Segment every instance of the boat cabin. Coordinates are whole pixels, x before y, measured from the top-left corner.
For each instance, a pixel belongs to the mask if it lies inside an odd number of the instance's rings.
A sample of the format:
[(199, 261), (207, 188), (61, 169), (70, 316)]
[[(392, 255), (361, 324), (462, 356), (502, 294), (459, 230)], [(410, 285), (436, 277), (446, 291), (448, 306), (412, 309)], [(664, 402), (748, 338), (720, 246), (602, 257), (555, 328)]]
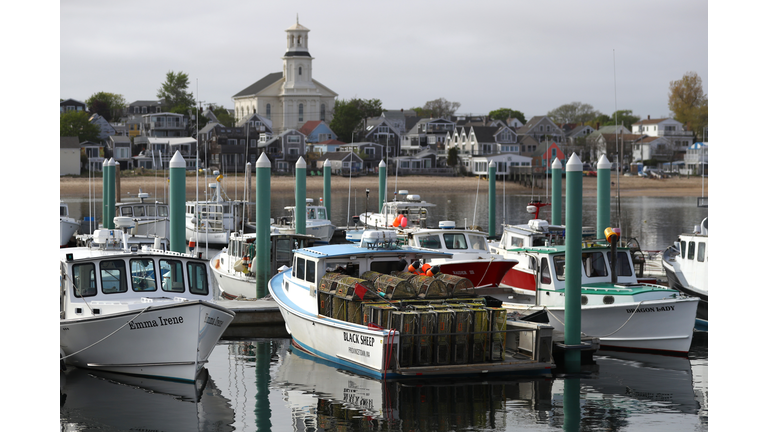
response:
[(60, 319), (97, 316), (144, 308), (155, 302), (183, 299), (188, 300), (211, 300), (213, 296), (206, 261), (181, 254), (156, 250), (143, 246), (120, 252), (108, 251), (97, 248), (73, 248), (62, 250), (60, 264), (61, 298)]
[(149, 220), (157, 218), (169, 218), (169, 212), (167, 204), (154, 203), (116, 203), (117, 215), (134, 218), (142, 220)]
[(464, 258), (464, 255), (487, 255), (490, 253), (488, 247), (487, 238), (487, 234), (476, 230), (470, 230), (454, 229), (455, 225), (453, 222), (445, 221), (441, 221), (440, 224), (441, 229), (421, 229), (411, 232), (406, 235), (406, 243), (410, 246), (451, 253), (455, 259)]

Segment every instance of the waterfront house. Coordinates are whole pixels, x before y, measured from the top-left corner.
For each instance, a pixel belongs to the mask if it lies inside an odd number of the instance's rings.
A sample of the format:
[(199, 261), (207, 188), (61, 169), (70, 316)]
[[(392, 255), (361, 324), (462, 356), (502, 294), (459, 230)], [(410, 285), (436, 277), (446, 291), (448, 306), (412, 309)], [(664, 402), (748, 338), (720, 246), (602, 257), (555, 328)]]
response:
[(669, 160), (681, 160), (684, 156), (688, 148), (693, 144), (694, 136), (694, 132), (684, 130), (683, 124), (675, 119), (667, 118), (651, 119), (649, 115), (648, 118), (632, 124), (632, 133), (645, 135), (653, 137), (664, 137), (666, 140), (666, 151), (671, 152), (670, 157), (661, 157), (658, 159)]
[(60, 102), (60, 114), (71, 111), (87, 111), (87, 107), (85, 103), (78, 100), (72, 99), (66, 99), (61, 101)]
[(566, 142), (565, 134), (548, 116), (534, 116), (524, 125), (516, 130), (519, 139), (522, 139), (523, 136), (527, 136), (535, 139), (536, 142), (552, 141), (562, 145)]
[(295, 129), (290, 129), (269, 138), (265, 135), (260, 138), (258, 144), (259, 151), (265, 153), (270, 160), (272, 171), (276, 173), (293, 173), (295, 170), (295, 165), (299, 158), (306, 155), (306, 139), (305, 135)]
[(388, 157), (394, 157), (400, 154), (401, 142), (400, 124), (405, 125), (405, 118), (401, 117), (403, 123), (397, 122), (393, 119), (381, 116), (380, 117), (368, 120), (366, 128), (362, 135), (361, 141), (380, 143)]
[(485, 155), (503, 153), (507, 153), (520, 154), (520, 149), (515, 131), (505, 125), (497, 126), (470, 126), (458, 127), (453, 133), (446, 136), (446, 149), (455, 147), (459, 150), (459, 155), (464, 156)]
[(338, 151), (343, 152), (354, 152), (361, 157), (364, 169), (368, 172), (375, 172), (377, 167), (381, 160), (385, 158), (385, 149), (382, 144), (375, 142), (361, 142), (357, 143), (344, 143), (338, 146)]
[(124, 136), (110, 136), (107, 141), (107, 147), (110, 151), (115, 161), (120, 164), (121, 170), (134, 169), (134, 160), (132, 156), (131, 145), (131, 138)]
[(99, 127), (100, 132), (99, 133), (98, 138), (101, 142), (106, 143), (110, 136), (118, 135), (115, 128), (103, 117), (97, 113), (93, 113), (89, 119), (89, 122)]
[(639, 135), (631, 136), (632, 132), (622, 125), (610, 125), (601, 127), (587, 135), (585, 144), (581, 148), (577, 148), (573, 150), (578, 153), (582, 162), (595, 162), (599, 160), (600, 155), (605, 154), (611, 155), (615, 154), (616, 136), (620, 137), (624, 135), (624, 142), (633, 141), (639, 138)]
[(349, 176), (351, 171), (352, 176), (360, 175), (363, 168), (363, 162), (362, 158), (353, 152), (346, 152), (339, 151), (325, 154), (323, 158), (317, 160), (316, 163), (315, 168), (320, 170), (322, 172), (326, 160), (328, 160), (330, 164), (331, 173), (344, 176)]
[(305, 123), (298, 131), (306, 136), (306, 144), (313, 144), (330, 140), (337, 140), (337, 136), (323, 120), (313, 120)]
[(336, 152), (341, 145), (345, 144), (344, 142), (334, 139), (328, 140), (311, 145), (312, 151), (316, 153), (322, 154)]
[(78, 137), (60, 137), (60, 176), (67, 175), (79, 175), (80, 171), (81, 149)]
[(178, 150), (185, 161), (187, 171), (196, 169), (198, 165), (196, 162), (197, 140), (191, 137), (147, 137), (146, 150), (134, 158), (134, 166), (146, 166), (146, 161), (150, 160), (154, 160), (153, 166), (157, 169), (168, 169), (170, 160)]
[(105, 148), (104, 144), (100, 143), (96, 143), (89, 141), (80, 142), (79, 144), (80, 151), (78, 151), (78, 155), (83, 154), (86, 159), (86, 165), (82, 167), (86, 172), (101, 172), (103, 167), (103, 163), (106, 157)]
[(684, 166), (680, 171), (681, 174), (699, 175), (704, 174), (708, 174), (708, 143), (704, 142), (696, 142), (687, 149), (684, 159)]
[(652, 159), (662, 162), (669, 162), (674, 161), (677, 153), (674, 149), (674, 146), (670, 146), (668, 141), (665, 137), (647, 136), (643, 136), (637, 139), (632, 142), (632, 160), (635, 162), (640, 162)]
[(455, 122), (443, 118), (431, 119), (420, 119), (405, 135), (401, 143), (400, 150), (401, 155), (414, 155), (422, 151), (428, 147), (440, 154), (445, 152), (445, 144), (447, 133), (455, 130)]
[(545, 141), (540, 143), (536, 150), (531, 157), (531, 164), (534, 173), (539, 173), (550, 172), (552, 162), (556, 159), (560, 160), (564, 168), (568, 160), (561, 147), (555, 141)]
[(162, 100), (138, 100), (129, 104), (126, 108), (124, 113), (125, 117), (130, 117), (131, 115), (140, 116), (146, 114), (151, 114), (158, 113), (162, 112)]
[(474, 156), (470, 158), (462, 159), (462, 163), (466, 172), (476, 176), (487, 178), (488, 174), (488, 169), (491, 162), (495, 162), (496, 166), (496, 177), (503, 177), (513, 174), (518, 170), (524, 169), (526, 174), (529, 173), (531, 165), (531, 157), (508, 153), (502, 154), (498, 153), (484, 155)]
[(440, 174), (444, 175), (453, 173), (453, 169), (439, 169), (438, 165), (439, 161), (437, 151), (431, 148), (426, 148), (419, 153), (412, 155), (404, 155), (393, 158), (396, 169), (389, 168), (390, 174), (407, 175), (429, 175)]

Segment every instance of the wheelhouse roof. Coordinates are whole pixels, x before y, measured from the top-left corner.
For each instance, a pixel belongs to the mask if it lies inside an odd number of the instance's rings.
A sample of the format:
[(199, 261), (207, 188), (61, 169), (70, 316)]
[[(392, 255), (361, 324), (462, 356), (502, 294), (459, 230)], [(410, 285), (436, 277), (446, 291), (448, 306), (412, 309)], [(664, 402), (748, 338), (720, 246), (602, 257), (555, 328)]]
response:
[(357, 244), (332, 244), (301, 249), (293, 251), (295, 254), (308, 256), (314, 258), (335, 258), (357, 256), (365, 255), (368, 256), (374, 255), (379, 256), (397, 256), (411, 253), (415, 253), (425, 257), (439, 257), (443, 258), (452, 256), (452, 254), (402, 246), (389, 249), (377, 249), (361, 247)]

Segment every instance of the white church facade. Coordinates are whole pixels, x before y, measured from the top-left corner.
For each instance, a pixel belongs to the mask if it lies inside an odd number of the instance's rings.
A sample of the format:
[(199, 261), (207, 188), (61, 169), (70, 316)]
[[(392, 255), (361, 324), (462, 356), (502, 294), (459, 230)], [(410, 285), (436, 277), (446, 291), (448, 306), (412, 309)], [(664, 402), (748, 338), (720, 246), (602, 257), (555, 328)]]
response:
[(308, 121), (319, 120), (330, 123), (337, 93), (317, 81), (313, 77), (312, 58), (308, 50), (308, 37), (309, 29), (299, 24), (297, 16), (297, 23), (286, 30), (287, 36), (287, 49), (283, 57), (283, 71), (271, 73), (234, 95), (235, 113), (237, 122), (251, 113), (256, 113), (271, 120), (274, 135), (276, 135), (290, 129), (298, 129)]

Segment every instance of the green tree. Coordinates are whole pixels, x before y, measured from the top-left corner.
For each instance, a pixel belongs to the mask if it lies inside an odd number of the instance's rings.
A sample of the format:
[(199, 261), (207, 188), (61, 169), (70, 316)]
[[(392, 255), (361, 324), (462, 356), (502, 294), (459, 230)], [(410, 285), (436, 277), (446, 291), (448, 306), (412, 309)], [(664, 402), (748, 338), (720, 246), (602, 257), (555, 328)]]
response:
[(328, 126), (338, 135), (339, 140), (346, 142), (352, 142), (354, 133), (361, 127), (361, 122), (364, 126), (368, 118), (378, 116), (382, 113), (381, 101), (377, 99), (371, 99), (367, 100), (363, 99), (354, 98), (348, 101), (346, 100), (337, 100), (333, 109), (333, 118)]
[(451, 102), (441, 97), (441, 98), (426, 102), (422, 109), (420, 116), (425, 117), (429, 115), (433, 118), (444, 118), (449, 119), (462, 104), (458, 102)]
[(100, 129), (97, 125), (93, 124), (89, 121), (89, 114), (83, 111), (70, 111), (60, 115), (60, 137), (73, 136), (77, 136), (80, 142), (87, 141), (98, 142), (99, 140)]
[(189, 84), (188, 74), (181, 72), (176, 73), (170, 70), (166, 75), (166, 80), (158, 90), (157, 97), (163, 101), (163, 107), (170, 112), (181, 114), (189, 114), (189, 110), (195, 107), (195, 101), (192, 93), (187, 91)]
[(558, 124), (575, 123), (579, 124), (582, 123), (587, 124), (600, 114), (600, 112), (594, 109), (592, 105), (579, 102), (572, 102), (572, 103), (562, 105), (555, 109), (548, 112), (547, 115), (552, 121)]
[(507, 108), (499, 108), (499, 109), (489, 112), (488, 116), (492, 120), (499, 120), (506, 121), (511, 118), (516, 118), (523, 124), (527, 123), (525, 116), (521, 111), (514, 110)]
[(110, 122), (119, 119), (127, 105), (123, 95), (106, 92), (97, 92), (90, 96), (85, 102), (88, 108), (91, 113), (97, 113)]
[(447, 161), (447, 165), (451, 166), (452, 167), (456, 167), (459, 163), (459, 155), (458, 148), (456, 147), (452, 147), (448, 149)]
[(668, 104), (669, 108), (674, 114), (674, 118), (685, 125), (688, 129), (694, 132), (697, 140), (703, 139), (703, 131), (708, 125), (708, 96), (703, 92), (702, 79), (694, 72), (687, 72), (681, 80), (671, 81), (669, 89), (669, 99)]
[(633, 115), (633, 110), (619, 110), (614, 112), (606, 122), (600, 124), (609, 125), (622, 125), (627, 128), (631, 130), (631, 125), (639, 121), (641, 117)]

